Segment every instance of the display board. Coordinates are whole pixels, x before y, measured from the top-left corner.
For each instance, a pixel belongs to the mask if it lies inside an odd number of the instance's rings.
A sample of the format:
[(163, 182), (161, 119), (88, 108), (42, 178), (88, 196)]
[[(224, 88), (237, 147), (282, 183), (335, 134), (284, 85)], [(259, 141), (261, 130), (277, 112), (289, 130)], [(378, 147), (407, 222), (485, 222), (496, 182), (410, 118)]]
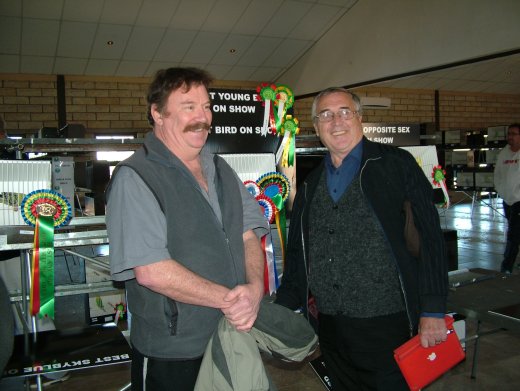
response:
[(256, 91), (250, 90), (210, 89), (209, 93), (212, 101), (212, 107), (213, 117), (211, 131), (207, 141), (206, 146), (211, 152), (221, 154), (274, 153), (282, 140), (278, 137), (268, 133), (265, 137), (261, 134), (264, 112), (264, 104), (258, 97)]
[(418, 124), (379, 123), (363, 123), (363, 130), (364, 136), (370, 140), (375, 142), (397, 146), (411, 146), (420, 145), (420, 125)]
[[(431, 184), (433, 188), (439, 188), (433, 182), (432, 172), (434, 167), (438, 165), (438, 158), (436, 148), (435, 146), (414, 146), (410, 147), (400, 147), (406, 150), (412, 154), (423, 171), (425, 175)], [(406, 173), (403, 174), (406, 175)]]

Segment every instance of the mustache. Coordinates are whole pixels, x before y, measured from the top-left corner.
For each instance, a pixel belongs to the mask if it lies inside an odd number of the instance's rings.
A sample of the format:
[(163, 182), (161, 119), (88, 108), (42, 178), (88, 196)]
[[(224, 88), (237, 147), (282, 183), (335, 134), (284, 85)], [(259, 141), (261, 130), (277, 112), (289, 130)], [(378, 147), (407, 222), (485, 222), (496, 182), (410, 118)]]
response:
[(208, 131), (210, 134), (211, 132), (211, 125), (205, 122), (197, 122), (186, 126), (184, 130), (184, 132), (196, 131), (197, 130), (202, 129)]

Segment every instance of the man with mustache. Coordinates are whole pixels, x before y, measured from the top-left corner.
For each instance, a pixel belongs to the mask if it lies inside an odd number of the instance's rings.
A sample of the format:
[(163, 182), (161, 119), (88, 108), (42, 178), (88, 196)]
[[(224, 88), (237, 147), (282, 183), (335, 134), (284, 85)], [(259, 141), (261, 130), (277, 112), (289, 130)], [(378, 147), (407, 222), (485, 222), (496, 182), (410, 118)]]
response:
[[(276, 302), (293, 309), (302, 308), (309, 320), (318, 323), (320, 347), (334, 391), (353, 390), (408, 390), (407, 385), (393, 357), (394, 350), (418, 332), (424, 347), (441, 343), (447, 339), (444, 317), (448, 287), (446, 251), (437, 211), (432, 201), (432, 187), (411, 154), (402, 149), (369, 141), (363, 137), (362, 109), (359, 97), (343, 88), (330, 88), (318, 94), (313, 102), (312, 115), (315, 131), (328, 151), (321, 165), (309, 174), (297, 191), (292, 211), (284, 273)], [(415, 253), (408, 244), (417, 244), (417, 237), (405, 229), (406, 215), (404, 204), (409, 204), (420, 243), (420, 254)]]
[(259, 238), (267, 232), (266, 222), (257, 203), (245, 188), (236, 174), (223, 159), (204, 150), (212, 119), (211, 104), (207, 88), (212, 80), (207, 72), (194, 68), (170, 68), (157, 72), (149, 88), (147, 97), (149, 122), (153, 125), (153, 132), (147, 135), (143, 147), (132, 156), (118, 165), (107, 188), (107, 227), (109, 236), (111, 273), (114, 280), (125, 281), (131, 318), (132, 370), (132, 390), (193, 390), (205, 348), (221, 317), (225, 316), (238, 331), (249, 331), (255, 321), (263, 291), (263, 255)]

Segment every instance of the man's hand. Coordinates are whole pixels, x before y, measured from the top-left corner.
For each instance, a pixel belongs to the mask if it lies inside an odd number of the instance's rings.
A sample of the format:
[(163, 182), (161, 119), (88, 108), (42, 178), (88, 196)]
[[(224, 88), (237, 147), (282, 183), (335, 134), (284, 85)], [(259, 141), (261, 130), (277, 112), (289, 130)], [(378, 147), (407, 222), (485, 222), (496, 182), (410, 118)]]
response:
[(429, 347), (434, 346), (447, 340), (447, 332), (446, 323), (444, 318), (425, 317), (421, 317), (419, 327), (419, 335), (422, 346), (426, 348)]
[(263, 286), (260, 288), (252, 284), (245, 284), (243, 285), (239, 285), (234, 288), (224, 297), (224, 301), (230, 303), (230, 307), (222, 308), (224, 314), (231, 324), (235, 326), (238, 331), (248, 332), (252, 327), (256, 319), (258, 313), (260, 302), (263, 296)]

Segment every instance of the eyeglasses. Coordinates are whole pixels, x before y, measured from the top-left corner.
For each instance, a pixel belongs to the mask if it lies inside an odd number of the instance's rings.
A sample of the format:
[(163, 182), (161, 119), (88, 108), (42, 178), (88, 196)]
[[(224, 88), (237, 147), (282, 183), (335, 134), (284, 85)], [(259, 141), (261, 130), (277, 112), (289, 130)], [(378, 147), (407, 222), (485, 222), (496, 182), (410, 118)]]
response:
[(324, 111), (319, 113), (314, 117), (320, 122), (329, 122), (333, 121), (336, 116), (341, 120), (349, 120), (353, 118), (357, 113), (358, 115), (358, 111), (351, 111), (351, 110), (347, 108), (344, 108), (340, 109), (335, 113), (329, 110)]
[(508, 138), (510, 136), (519, 136), (520, 134), (520, 133), (514, 133), (508, 132), (507, 134)]

